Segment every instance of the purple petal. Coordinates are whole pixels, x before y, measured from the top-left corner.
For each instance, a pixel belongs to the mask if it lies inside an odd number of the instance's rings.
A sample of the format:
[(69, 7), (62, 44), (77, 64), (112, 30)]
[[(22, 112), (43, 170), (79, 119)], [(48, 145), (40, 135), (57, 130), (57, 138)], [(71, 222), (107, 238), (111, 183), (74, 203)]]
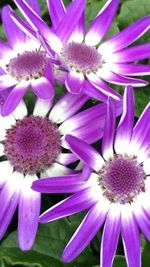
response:
[(88, 188), (83, 190), (82, 190), (62, 201), (57, 204), (45, 212), (40, 216), (40, 222), (43, 223), (61, 218), (77, 213), (90, 208), (98, 201), (94, 198), (93, 193), (90, 188)]
[[(138, 64), (130, 64), (126, 63), (128, 64), (122, 63), (113, 63), (115, 64), (111, 64), (111, 70), (112, 68), (114, 72), (120, 75), (136, 76), (143, 75), (150, 75), (150, 66), (146, 65)], [(110, 68), (110, 63), (109, 66)]]
[(103, 164), (103, 160), (102, 158), (95, 149), (82, 140), (73, 136), (69, 135), (66, 135), (65, 139), (69, 146), (72, 152), (74, 152), (76, 156), (78, 156), (80, 159), (81, 160), (92, 169), (96, 171), (97, 173), (101, 168), (101, 167)]
[(98, 78), (99, 74), (98, 72), (98, 77), (96, 74), (92, 73), (92, 74), (87, 75), (88, 80), (90, 81), (92, 85), (96, 87), (96, 88), (100, 90), (100, 92), (107, 96), (107, 97), (111, 97), (115, 99), (116, 100), (120, 100), (121, 97), (122, 96), (110, 87), (100, 78), (102, 76), (100, 75), (101, 76), (99, 77)]
[(12, 9), (7, 5), (8, 6), (4, 6), (2, 10), (2, 20), (6, 35), (9, 42), (12, 48), (14, 48), (16, 47), (18, 43), (25, 43), (25, 35), (16, 25), (11, 18), (9, 14)]
[(89, 45), (95, 46), (96, 45), (100, 42), (105, 35), (109, 29), (111, 25), (113, 18), (115, 15), (118, 8), (119, 1), (117, 0), (109, 0), (98, 14), (91, 24), (89, 28), (85, 37), (85, 42)]
[(126, 152), (128, 148), (132, 137), (134, 122), (134, 95), (133, 88), (130, 86), (129, 86), (126, 88), (125, 89), (123, 101), (123, 112), (121, 117), (120, 122), (117, 129), (115, 140), (115, 149), (117, 153), (124, 153)]
[(58, 26), (61, 21), (66, 13), (66, 11), (62, 0), (47, 0), (47, 4), (50, 16), (54, 29), (57, 29)]
[(43, 36), (49, 43), (51, 47), (53, 50), (59, 52), (62, 46), (62, 45), (59, 39), (54, 33), (40, 17), (35, 13), (25, 1), (21, 0), (14, 0), (14, 1), (26, 19), (31, 26), (35, 31), (39, 31)]
[(59, 37), (63, 43), (67, 41), (69, 38), (71, 34), (75, 28), (75, 27), (79, 21), (81, 16), (83, 13), (85, 7), (86, 1), (87, 0), (75, 0), (67, 7), (67, 11), (65, 16), (63, 16), (63, 18), (57, 28), (56, 32)]
[[(20, 173), (19, 175), (15, 173), (10, 176), (0, 193), (0, 211), (1, 209), (0, 216), (0, 239), (2, 238), (5, 233), (10, 222), (13, 216), (16, 209), (18, 203), (18, 199), (20, 194), (20, 183), (23, 177), (22, 173), (21, 175)], [(19, 176), (20, 175), (20, 178)]]
[(73, 41), (75, 42), (82, 43), (84, 39), (84, 22), (85, 20), (84, 15), (84, 11), (83, 14), (82, 14), (80, 19), (78, 23), (77, 24), (77, 25), (73, 31), (68, 41), (69, 42), (73, 42)]
[(111, 59), (113, 62), (117, 62), (122, 63), (131, 62), (139, 60), (142, 60), (150, 57), (150, 43), (143, 43), (145, 44), (138, 45), (131, 47), (127, 48), (122, 51), (112, 54)]
[(16, 79), (11, 78), (9, 75), (5, 74), (4, 75), (0, 75), (0, 91), (2, 91), (13, 86), (17, 84), (17, 83)]
[(76, 95), (81, 93), (83, 87), (84, 81), (84, 76), (81, 74), (74, 71), (70, 71), (67, 76), (66, 81), (65, 83), (67, 88), (69, 92)]
[(101, 266), (111, 266), (113, 265), (113, 261), (117, 247), (120, 231), (121, 222), (120, 219), (120, 205), (115, 204), (111, 204), (107, 217), (105, 224), (104, 230), (103, 231), (101, 249)]
[(23, 250), (30, 250), (34, 242), (38, 226), (38, 219), (40, 212), (41, 201), (41, 197), (40, 193), (35, 192), (30, 188), (33, 180), (33, 179), (32, 175), (31, 177), (26, 176), (22, 184), (21, 192), (18, 207), (18, 235), (19, 247)]
[(150, 219), (149, 217), (142, 207), (139, 203), (135, 203), (133, 206), (133, 212), (135, 216), (136, 220), (137, 223), (142, 232), (146, 237), (149, 241), (150, 243)]
[(140, 149), (140, 147), (143, 148), (148, 145), (146, 144), (149, 143), (149, 137), (150, 125), (149, 121), (150, 115), (150, 103), (149, 103), (144, 110), (135, 126), (133, 130), (132, 141), (131, 139), (131, 144), (133, 147), (133, 151), (136, 151)]
[[(0, 164), (0, 173), (2, 174), (0, 178), (0, 189), (2, 189), (7, 180), (11, 177), (13, 170), (12, 166), (10, 165), (9, 161), (1, 161)], [(4, 152), (4, 147), (1, 143), (1, 147), (0, 147), (2, 150), (1, 156), (3, 156), (4, 155), (3, 150)]]
[(107, 41), (102, 44), (99, 48), (99, 52), (106, 51), (106, 50), (115, 51), (113, 52), (118, 51), (126, 47), (131, 44), (143, 35), (150, 27), (150, 16), (146, 16), (138, 20), (123, 30), (112, 37)]
[(121, 226), (121, 231), (126, 258), (127, 263), (128, 267), (139, 267), (141, 266), (141, 262), (140, 243), (140, 235), (138, 227), (133, 215), (132, 210), (130, 204), (126, 204), (122, 207)]
[(109, 98), (107, 106), (107, 111), (105, 123), (103, 136), (102, 147), (102, 154), (105, 159), (108, 160), (112, 157), (113, 157), (113, 146), (115, 130), (116, 117), (115, 108), (115, 104), (113, 100)]
[(61, 97), (59, 101), (56, 103), (52, 109), (51, 114), (50, 112), (50, 117), (53, 121), (57, 123), (61, 123), (72, 116), (73, 115), (84, 105), (89, 98), (89, 97), (83, 94), (77, 95), (73, 95), (69, 93), (67, 93), (62, 97)]
[(14, 111), (17, 106), (23, 97), (27, 90), (29, 85), (29, 82), (21, 82), (17, 84), (10, 93), (7, 98), (2, 108), (2, 115), (5, 116), (9, 115), (12, 111)]
[(106, 216), (107, 210), (103, 209), (100, 202), (97, 203), (97, 204), (92, 207), (76, 231), (68, 244), (65, 249), (62, 256), (62, 260), (65, 262), (69, 262), (76, 258), (85, 248), (90, 242), (97, 233), (101, 227), (104, 222)]
[(73, 154), (71, 153), (62, 153), (57, 157), (56, 161), (61, 164), (63, 165), (67, 165), (79, 159)]
[(46, 78), (45, 77), (41, 77), (41, 78), (34, 80), (31, 81), (31, 85), (34, 92), (37, 96), (38, 97), (44, 99), (52, 99), (54, 96), (54, 87), (50, 81)]
[(4, 44), (6, 43), (1, 40), (0, 41), (0, 58), (2, 58), (6, 56), (8, 54), (13, 53), (13, 50), (6, 44)]
[[(33, 190), (44, 193), (74, 193), (82, 190), (87, 187), (86, 183), (81, 179), (81, 174), (82, 176), (81, 172), (80, 174), (69, 175), (65, 176), (53, 177), (41, 179), (34, 182), (33, 181), (32, 188)], [(66, 185), (67, 183), (67, 187)]]
[(40, 6), (37, 0), (27, 0), (28, 5), (40, 16), (41, 16)]
[(103, 94), (101, 91), (94, 86), (87, 80), (84, 81), (83, 89), (83, 93), (87, 94), (90, 98), (94, 98), (105, 103), (107, 102), (108, 96)]
[(98, 74), (100, 77), (108, 82), (115, 84), (120, 85), (126, 86), (131, 85), (135, 87), (140, 87), (145, 86), (149, 83), (148, 82), (140, 79), (138, 79), (126, 77), (119, 75), (118, 74), (113, 72), (108, 69), (105, 69), (105, 71), (101, 70), (98, 73)]

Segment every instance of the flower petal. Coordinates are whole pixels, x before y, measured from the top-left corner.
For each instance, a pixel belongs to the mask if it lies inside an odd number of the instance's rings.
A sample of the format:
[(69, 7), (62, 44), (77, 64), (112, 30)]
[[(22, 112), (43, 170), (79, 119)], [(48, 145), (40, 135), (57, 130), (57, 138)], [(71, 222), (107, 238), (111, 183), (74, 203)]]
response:
[(102, 158), (95, 149), (82, 140), (76, 137), (70, 135), (66, 135), (65, 141), (66, 140), (71, 150), (72, 151), (76, 154), (75, 155), (79, 157), (80, 159), (81, 160), (92, 169), (96, 171), (97, 172), (100, 170), (104, 162)]
[(17, 83), (16, 79), (10, 77), (9, 75), (5, 74), (4, 75), (0, 75), (0, 91), (2, 91), (8, 88), (12, 87), (17, 84)]
[(41, 12), (40, 11), (40, 6), (37, 0), (27, 0), (27, 2), (32, 9), (40, 16)]
[(17, 206), (20, 193), (20, 188), (21, 182), (23, 178), (23, 175), (19, 173), (12, 173), (11, 175), (5, 184), (0, 193), (0, 211), (1, 209), (0, 216), (0, 239), (2, 238), (5, 233), (10, 222), (12, 218)]
[(121, 230), (124, 248), (125, 253), (128, 267), (139, 267), (141, 266), (141, 262), (140, 243), (140, 235), (138, 227), (133, 215), (133, 213), (130, 204), (125, 204), (122, 209), (121, 220)]
[(104, 94), (98, 89), (94, 86), (87, 80), (84, 81), (83, 89), (83, 93), (84, 93), (90, 97), (90, 98), (94, 98), (105, 103), (107, 102), (108, 96)]
[(62, 165), (58, 163), (53, 163), (45, 172), (41, 174), (42, 179), (44, 177), (50, 177), (64, 175), (69, 175), (75, 172), (72, 169), (68, 168), (67, 167)]
[(40, 222), (43, 223), (61, 218), (77, 213), (87, 209), (91, 207), (98, 201), (94, 198), (93, 193), (90, 188), (88, 188), (78, 192), (64, 200), (55, 205), (49, 209), (40, 216)]
[(84, 82), (84, 78), (83, 74), (79, 73), (78, 73), (75, 71), (70, 71), (67, 76), (66, 79), (66, 80), (65, 84), (69, 92), (76, 95), (81, 93), (82, 91), (83, 86)]
[(34, 242), (38, 226), (38, 218), (40, 213), (41, 197), (40, 193), (35, 192), (31, 189), (31, 185), (33, 180), (37, 179), (37, 177), (36, 176), (32, 176), (26, 175), (28, 176), (25, 176), (23, 181), (22, 184), (19, 201), (18, 208), (18, 235), (19, 247), (23, 250), (30, 250)]
[(81, 16), (83, 13), (85, 7), (86, 1), (87, 0), (76, 0), (72, 2), (71, 2), (69, 6), (67, 7), (67, 11), (63, 18), (59, 24), (57, 28), (56, 32), (60, 39), (63, 43), (67, 41), (69, 38), (71, 34), (75, 28), (75, 27), (79, 21)]
[(85, 19), (84, 16), (84, 12), (83, 12), (79, 21), (77, 24), (77, 25), (73, 31), (68, 41), (69, 42), (75, 42), (82, 43), (84, 39), (84, 23)]
[(115, 138), (115, 151), (120, 154), (128, 152), (127, 151), (132, 137), (134, 122), (134, 94), (133, 89), (131, 86), (127, 86), (129, 87), (125, 88), (124, 96), (123, 101), (123, 112), (121, 117), (120, 122), (118, 126)]
[(111, 204), (110, 208), (108, 212), (104, 228), (102, 237), (101, 252), (101, 266), (111, 266), (113, 265), (113, 261), (117, 247), (120, 231), (121, 224), (120, 217), (121, 212), (120, 205), (115, 203), (116, 204)]
[(98, 44), (102, 39), (105, 35), (109, 29), (111, 25), (114, 16), (115, 16), (119, 3), (119, 1), (117, 0), (108, 0), (105, 5), (98, 14), (91, 24), (89, 28), (85, 37), (85, 42), (89, 45), (94, 46)]
[(4, 41), (0, 40), (0, 59), (4, 57), (8, 54), (14, 53), (13, 52), (13, 51), (7, 44), (6, 45)]
[(62, 0), (57, 0), (59, 1), (53, 0), (47, 0), (47, 4), (50, 16), (52, 23), (53, 26), (55, 30), (56, 30), (59, 24), (63, 18), (66, 12), (65, 7)]
[(53, 121), (57, 123), (61, 123), (76, 113), (85, 103), (89, 98), (89, 97), (83, 94), (77, 95), (73, 95), (69, 93), (67, 93), (62, 97), (61, 97), (59, 101), (55, 104), (50, 113), (50, 114), (49, 118), (53, 120)]
[(73, 154), (71, 153), (62, 153), (57, 157), (56, 161), (61, 164), (63, 165), (67, 165), (79, 159)]
[(40, 116), (45, 117), (49, 111), (52, 105), (53, 101), (54, 100), (46, 99), (37, 98), (34, 108), (33, 115), (38, 116)]
[(105, 122), (103, 137), (102, 144), (102, 154), (105, 159), (108, 160), (113, 157), (114, 152), (113, 151), (113, 146), (115, 130), (116, 117), (115, 110), (115, 104), (113, 100), (111, 99), (109, 99), (107, 105), (107, 112)]
[(114, 72), (120, 75), (138, 76), (141, 75), (150, 75), (150, 66), (139, 64), (130, 64), (126, 63), (128, 64), (122, 63), (111, 63), (113, 64), (108, 64), (108, 66), (111, 70), (112, 68)]
[(7, 98), (2, 108), (2, 115), (5, 116), (9, 115), (12, 111), (13, 112), (21, 100), (28, 88), (29, 84), (29, 82), (21, 82), (17, 84), (10, 93)]
[(62, 260), (65, 262), (69, 262), (76, 258), (84, 249), (90, 242), (99, 230), (104, 222), (108, 208), (103, 208), (103, 203), (98, 202), (92, 207), (78, 228), (69, 242), (66, 247), (64, 251), (62, 256)]
[[(74, 193), (82, 190), (87, 187), (86, 183), (80, 178), (82, 174), (81, 173), (79, 174), (75, 174), (64, 176), (53, 177), (41, 179), (34, 182), (33, 181), (32, 188), (33, 190), (44, 193)], [(66, 185), (67, 183), (67, 187)]]
[(28, 113), (26, 105), (24, 101), (22, 100), (21, 100), (17, 107), (13, 112), (13, 116), (14, 116), (16, 120), (23, 119), (26, 115), (27, 117), (27, 113)]
[(6, 35), (9, 42), (12, 48), (17, 48), (18, 43), (25, 43), (25, 35), (16, 25), (11, 18), (9, 13), (13, 9), (9, 8), (11, 7), (7, 5), (3, 7), (2, 12), (2, 20)]
[(16, 119), (15, 121), (14, 116), (10, 115), (6, 117), (5, 118), (1, 116), (0, 117), (0, 141), (3, 141), (5, 138), (7, 128), (8, 130), (14, 123), (15, 125)]
[(124, 49), (123, 51), (120, 51), (111, 55), (111, 61), (115, 62), (124, 63), (131, 62), (139, 60), (142, 60), (150, 57), (150, 43), (143, 43), (145, 44), (138, 45)]
[(0, 175), (1, 173), (0, 178), (0, 187), (1, 189), (6, 182), (12, 175), (13, 171), (13, 169), (9, 162), (10, 161), (4, 161), (0, 162)]
[(146, 16), (142, 18), (133, 23), (129, 26), (106, 41), (101, 45), (100, 45), (99, 49), (98, 49), (101, 54), (105, 53), (108, 51), (113, 52), (118, 51), (126, 47), (131, 44), (143, 35), (150, 27), (150, 16)]
[(51, 99), (49, 100), (53, 99), (54, 95), (54, 87), (52, 83), (46, 78), (45, 77), (41, 77), (41, 78), (34, 80), (31, 81), (31, 85), (34, 92), (37, 96), (38, 97), (44, 99)]

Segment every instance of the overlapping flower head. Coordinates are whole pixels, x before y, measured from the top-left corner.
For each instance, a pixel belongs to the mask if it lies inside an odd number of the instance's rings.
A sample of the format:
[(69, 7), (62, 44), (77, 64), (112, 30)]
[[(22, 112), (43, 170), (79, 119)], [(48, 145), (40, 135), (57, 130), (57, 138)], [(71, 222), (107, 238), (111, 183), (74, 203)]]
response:
[(84, 31), (84, 11), (86, 1), (80, 0), (75, 0), (65, 9), (62, 1), (48, 0), (48, 6), (53, 28), (51, 30), (45, 23), (30, 7), (24, 0), (14, 0), (14, 1), (30, 25), (32, 27), (27, 26), (18, 18), (12, 14), (12, 17), (15, 22), (27, 32), (34, 31), (37, 35), (46, 49), (48, 49), (50, 54), (54, 55), (53, 62), (57, 71), (61, 70), (61, 80), (64, 80), (67, 90), (74, 94), (78, 94), (82, 91), (87, 94), (96, 98), (100, 99), (100, 93), (98, 96), (98, 92), (119, 100), (121, 96), (109, 86), (106, 82), (125, 86), (126, 85), (132, 85), (136, 87), (147, 85), (147, 82), (139, 79), (128, 77), (131, 76), (148, 75), (150, 72), (150, 67), (145, 65), (131, 63), (133, 62), (147, 58), (150, 56), (150, 45), (149, 43), (127, 47), (144, 34), (150, 27), (150, 16), (146, 16), (140, 19), (128, 27), (101, 44), (99, 44), (108, 31), (117, 10), (119, 2), (118, 0), (109, 0), (90, 25), (85, 34)]
[(150, 125), (149, 119), (150, 113), (150, 104), (146, 107), (136, 124), (134, 126), (134, 100), (132, 87), (126, 87), (124, 95), (124, 99), (123, 112), (117, 130), (115, 130), (116, 118), (115, 109), (113, 100), (109, 99), (107, 107), (107, 113), (102, 144), (102, 155), (84, 141), (71, 135), (67, 135), (66, 139), (72, 151), (85, 165), (83, 171), (78, 174), (48, 179), (42, 179), (34, 182), (32, 188), (39, 192), (60, 193), (75, 193), (51, 208), (41, 215), (40, 222), (45, 223), (89, 209), (89, 211), (66, 247), (63, 254), (62, 258), (65, 262), (69, 262), (79, 255), (92, 239), (104, 224), (101, 248), (101, 267), (112, 266), (114, 257), (116, 250), (119, 236), (121, 233), (128, 267), (136, 266), (141, 267), (140, 238), (140, 229), (149, 241), (150, 240), (149, 219), (150, 203), (149, 205), (150, 193), (150, 135), (149, 137)]
[[(29, 250), (33, 244), (37, 230), (38, 224), (38, 218), (40, 211), (41, 197), (39, 193), (35, 193), (31, 188), (32, 181), (42, 177), (74, 173), (74, 171), (65, 166), (78, 159), (72, 153), (64, 151), (63, 148), (67, 146), (64, 141), (64, 134), (70, 133), (83, 139), (90, 143), (95, 141), (103, 132), (104, 122), (106, 114), (106, 104), (101, 104), (74, 115), (88, 99), (86, 95), (74, 96), (67, 92), (52, 108), (52, 101), (48, 100), (37, 99), (34, 109), (32, 114), (28, 114), (25, 103), (22, 100), (19, 105), (12, 114), (6, 117), (0, 117), (1, 130), (0, 135), (0, 155), (4, 160), (0, 162), (0, 173), (1, 171), (0, 186), (1, 190), (0, 197), (0, 239), (4, 235), (18, 204), (18, 235), (19, 245), (22, 250)], [(97, 122), (97, 115), (100, 119), (93, 129), (89, 128), (89, 121)], [(117, 110), (119, 116), (122, 108), (121, 103), (117, 103)], [(51, 109), (49, 116), (47, 115)]]

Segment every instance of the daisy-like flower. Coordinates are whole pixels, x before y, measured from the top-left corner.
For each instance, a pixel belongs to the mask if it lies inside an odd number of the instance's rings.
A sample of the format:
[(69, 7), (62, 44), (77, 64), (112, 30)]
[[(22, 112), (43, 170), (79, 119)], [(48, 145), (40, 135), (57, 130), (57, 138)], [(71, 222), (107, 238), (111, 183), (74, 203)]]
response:
[[(49, 57), (45, 51), (41, 49), (41, 45), (39, 41), (33, 35), (30, 37), (25, 34), (13, 21), (10, 16), (11, 9), (9, 6), (5, 6), (2, 10), (2, 20), (4, 28), (9, 44), (6, 44), (4, 41), (0, 40), (0, 68), (1, 66), (0, 75), (0, 91), (3, 91), (9, 88), (9, 93), (1, 112), (3, 116), (8, 115), (15, 109), (27, 90), (27, 89), (31, 87), (34, 93), (39, 97), (43, 99), (52, 99), (54, 95), (53, 79), (53, 75), (52, 71)], [(30, 1), (30, 4), (39, 15), (39, 7), (35, 5), (34, 1)]]
[(32, 188), (37, 191), (42, 192), (59, 192), (75, 193), (51, 208), (41, 215), (40, 222), (43, 223), (51, 221), (89, 209), (89, 211), (64, 250), (62, 258), (64, 262), (69, 262), (79, 255), (97, 233), (104, 224), (104, 226), (101, 244), (101, 267), (112, 267), (114, 256), (116, 251), (119, 235), (121, 234), (128, 267), (141, 267), (140, 238), (140, 230), (150, 242), (150, 145), (150, 124), (149, 120), (150, 112), (150, 103), (146, 108), (134, 127), (134, 113), (133, 92), (132, 87), (125, 88), (123, 112), (120, 122), (115, 132), (115, 109), (113, 100), (109, 98), (107, 113), (102, 144), (102, 156), (92, 147), (82, 140), (70, 135), (66, 136), (66, 140), (74, 153), (86, 166), (81, 174), (40, 180), (34, 182)]
[[(0, 211), (0, 240), (5, 233), (18, 204), (18, 235), (19, 245), (22, 250), (29, 250), (33, 244), (37, 230), (41, 198), (40, 194), (35, 192), (30, 188), (33, 181), (41, 177), (63, 175), (69, 174), (75, 172), (65, 166), (77, 160), (77, 157), (63, 149), (63, 147), (67, 148), (64, 138), (65, 133), (70, 133), (83, 139), (90, 143), (98, 139), (98, 135), (102, 136), (106, 112), (106, 104), (100, 104), (74, 115), (83, 105), (88, 99), (87, 95), (74, 96), (67, 93), (52, 107), (52, 102), (53, 101), (38, 98), (35, 104), (33, 114), (27, 115), (27, 109), (22, 99), (16, 110), (10, 115), (6, 117), (0, 116), (0, 155), (2, 162), (0, 162)], [(117, 104), (118, 116), (122, 109), (121, 104)], [(97, 116), (101, 118), (97, 124)], [(49, 117), (47, 114), (51, 107)], [(91, 128), (89, 125), (92, 119)]]
[[(64, 81), (68, 91), (74, 94), (79, 94), (82, 90), (88, 94), (90, 90), (90, 86), (93, 85), (95, 90), (95, 95), (99, 91), (116, 99), (120, 99), (120, 95), (110, 87), (106, 82), (119, 85), (131, 85), (138, 87), (147, 85), (147, 82), (139, 79), (128, 77), (129, 76), (133, 76), (146, 75), (150, 74), (150, 66), (134, 64), (134, 62), (150, 57), (150, 43), (147, 43), (126, 48), (144, 34), (150, 27), (150, 16), (146, 16), (138, 20), (128, 27), (120, 32), (116, 34), (106, 41), (100, 44), (100, 43), (110, 28), (113, 18), (118, 8), (119, 0), (108, 0), (103, 8), (98, 14), (84, 34), (84, 11), (85, 1), (81, 0), (74, 0), (67, 8), (67, 12), (61, 0), (48, 0), (48, 7), (53, 26), (53, 32), (29, 6), (24, 0), (14, 0), (14, 1), (34, 31), (38, 31), (45, 40), (45, 46), (48, 45), (55, 53), (55, 59), (57, 63), (57, 69), (64, 69)], [(17, 17), (12, 14), (12, 17), (18, 25), (27, 31), (27, 29)], [(54, 43), (52, 34), (54, 31), (57, 36), (58, 40)], [(84, 90), (85, 82), (89, 86), (87, 90)]]

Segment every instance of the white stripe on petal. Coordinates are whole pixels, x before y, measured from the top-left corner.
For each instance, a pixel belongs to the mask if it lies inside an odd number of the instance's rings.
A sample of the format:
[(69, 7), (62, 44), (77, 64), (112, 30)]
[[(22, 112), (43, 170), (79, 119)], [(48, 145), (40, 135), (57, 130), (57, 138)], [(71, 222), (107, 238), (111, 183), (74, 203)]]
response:
[(48, 112), (50, 109), (52, 105), (53, 101), (54, 100), (48, 100), (50, 99), (46, 100), (39, 98), (37, 98), (37, 101), (36, 101), (33, 113), (33, 115), (38, 116), (40, 116), (45, 117)]

